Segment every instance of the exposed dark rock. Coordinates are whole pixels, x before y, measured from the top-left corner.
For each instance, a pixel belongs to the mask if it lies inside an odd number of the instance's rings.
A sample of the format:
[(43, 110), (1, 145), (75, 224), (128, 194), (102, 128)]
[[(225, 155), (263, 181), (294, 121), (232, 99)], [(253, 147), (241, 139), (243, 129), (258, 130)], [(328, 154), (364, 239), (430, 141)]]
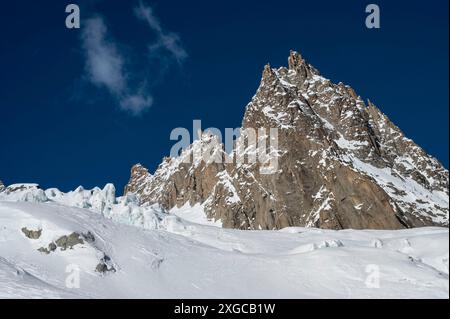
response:
[(83, 244), (84, 242), (79, 233), (74, 232), (67, 236), (65, 235), (61, 237), (55, 241), (56, 245), (57, 246), (61, 248), (61, 250), (65, 250), (68, 248), (72, 249), (75, 245), (79, 244)]
[(57, 247), (55, 243), (51, 242), (53, 243), (51, 243), (48, 245), (48, 249), (50, 252), (55, 251)]
[(47, 248), (43, 247), (41, 247), (37, 250), (40, 252), (47, 254), (51, 253), (50, 252)]
[(27, 237), (30, 239), (39, 239), (42, 233), (42, 229), (36, 230), (29, 230), (25, 227), (24, 226), (21, 230), (25, 235)]
[(55, 243), (54, 244), (53, 242), (49, 244), (47, 248), (43, 247), (41, 247), (37, 250), (43, 253), (48, 254), (51, 252), (55, 251), (57, 247)]
[[(245, 229), (277, 229), (289, 226), (304, 226), (337, 229), (348, 228), (393, 229), (434, 225), (448, 227), (449, 199), (449, 173), (441, 164), (408, 138), (369, 100), (366, 104), (352, 88), (342, 83), (335, 84), (325, 78), (298, 53), (292, 51), (288, 59), (289, 67), (275, 69), (265, 65), (260, 86), (245, 111), (241, 129), (278, 129), (278, 147), (270, 149), (278, 161), (277, 171), (271, 174), (263, 174), (264, 163), (237, 163), (236, 159), (226, 162), (198, 160), (194, 156), (199, 150), (212, 149), (217, 158), (227, 158), (219, 139), (205, 133), (177, 158), (165, 158), (152, 176), (142, 165), (134, 166), (124, 193), (135, 193), (142, 204), (158, 203), (167, 209), (186, 204), (203, 203), (209, 218), (222, 220), (223, 227)], [(246, 141), (242, 135), (236, 142), (235, 155), (246, 157), (251, 156), (251, 151), (238, 146)]]
[(105, 256), (101, 259), (99, 265), (98, 263), (95, 270), (100, 273), (104, 274), (108, 272), (115, 272), (116, 270), (113, 265), (111, 260), (109, 256), (105, 255), (103, 255)]
[(100, 273), (104, 273), (108, 271), (108, 268), (106, 264), (102, 262), (100, 262), (96, 267), (96, 269), (95, 270)]
[(91, 243), (95, 242), (95, 237), (89, 230), (87, 233), (83, 233), (82, 235), (84, 239), (85, 240), (87, 241), (85, 242)]

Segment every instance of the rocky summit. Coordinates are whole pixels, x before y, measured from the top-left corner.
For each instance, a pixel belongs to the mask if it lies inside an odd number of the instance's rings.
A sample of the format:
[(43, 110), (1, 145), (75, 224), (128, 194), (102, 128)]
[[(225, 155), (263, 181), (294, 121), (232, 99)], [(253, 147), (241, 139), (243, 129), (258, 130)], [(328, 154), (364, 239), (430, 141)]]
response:
[[(278, 229), (289, 226), (301, 226), (331, 229), (396, 229), (435, 225), (448, 227), (449, 201), (449, 173), (438, 161), (409, 139), (370, 101), (365, 102), (351, 87), (342, 83), (335, 84), (324, 77), (297, 52), (291, 51), (288, 60), (288, 67), (272, 68), (269, 64), (264, 67), (260, 86), (245, 110), (241, 129), (278, 128), (278, 142), (275, 148), (269, 148), (268, 156), (277, 160), (276, 171), (265, 175), (261, 169), (264, 163), (244, 163), (236, 161), (235, 156), (251, 156), (252, 148), (241, 147), (245, 136), (237, 138), (234, 153), (227, 154), (220, 140), (212, 134), (204, 133), (177, 157), (165, 158), (153, 175), (140, 164), (134, 166), (124, 193), (135, 193), (143, 205), (158, 203), (167, 209), (186, 205), (202, 204), (209, 218), (222, 221), (223, 227), (243, 229)], [(206, 161), (194, 155), (206, 148), (216, 158), (233, 158), (226, 161)]]

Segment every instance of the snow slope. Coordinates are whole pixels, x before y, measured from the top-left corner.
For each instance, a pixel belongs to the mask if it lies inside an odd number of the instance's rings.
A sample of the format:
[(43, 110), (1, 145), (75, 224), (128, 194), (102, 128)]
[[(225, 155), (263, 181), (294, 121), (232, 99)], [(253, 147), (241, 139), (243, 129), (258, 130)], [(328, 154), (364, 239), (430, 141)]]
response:
[(179, 217), (184, 220), (194, 223), (203, 225), (207, 225), (219, 227), (222, 227), (222, 224), (220, 220), (215, 221), (208, 219), (205, 213), (204, 209), (204, 205), (196, 204), (193, 206), (189, 205), (189, 203), (187, 203), (181, 207), (176, 207), (172, 208), (169, 212), (174, 215)]
[[(334, 231), (309, 228), (288, 228), (278, 231), (238, 231), (190, 222), (174, 215), (144, 208), (148, 218), (153, 211), (158, 224), (144, 223), (138, 218), (124, 218), (126, 212), (119, 214), (120, 218), (113, 218), (107, 214), (52, 201), (6, 201), (4, 196), (0, 202), (0, 298), (244, 298), (449, 298), (448, 264), (449, 234), (447, 228), (424, 228), (396, 231)], [(93, 239), (64, 250), (58, 248), (47, 255), (37, 250), (72, 232), (91, 235)], [(97, 272), (96, 267), (106, 255), (115, 271)], [(21, 230), (25, 227), (30, 230), (42, 230), (39, 239), (29, 239)], [(190, 214), (187, 207), (177, 213), (199, 219), (199, 211)], [(79, 273), (79, 288), (74, 287), (72, 279)], [(133, 210), (125, 210), (132, 215)]]

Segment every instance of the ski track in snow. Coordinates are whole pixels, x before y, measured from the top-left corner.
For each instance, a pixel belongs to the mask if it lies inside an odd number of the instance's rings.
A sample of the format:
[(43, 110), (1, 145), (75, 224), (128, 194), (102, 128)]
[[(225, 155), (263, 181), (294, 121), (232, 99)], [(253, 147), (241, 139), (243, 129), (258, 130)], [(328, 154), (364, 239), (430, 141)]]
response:
[[(164, 217), (157, 228), (151, 229), (119, 223), (100, 213), (52, 202), (41, 203), (0, 201), (0, 298), (449, 298), (448, 257), (449, 234), (447, 228), (430, 227), (405, 230), (345, 230), (337, 231), (308, 228), (288, 228), (277, 231), (247, 231), (224, 229), (202, 217), (201, 207), (183, 207)], [(73, 232), (86, 233), (90, 231), (95, 236), (95, 242), (78, 245), (64, 251), (59, 249), (47, 255), (36, 250), (63, 235)], [(67, 265), (75, 265), (79, 268), (80, 288), (66, 288)], [(100, 275), (94, 269), (103, 255), (109, 256), (117, 271)], [(368, 288), (366, 281), (374, 265), (379, 271), (379, 288)], [(21, 231), (22, 226), (31, 229), (43, 229), (40, 239), (28, 239)]]

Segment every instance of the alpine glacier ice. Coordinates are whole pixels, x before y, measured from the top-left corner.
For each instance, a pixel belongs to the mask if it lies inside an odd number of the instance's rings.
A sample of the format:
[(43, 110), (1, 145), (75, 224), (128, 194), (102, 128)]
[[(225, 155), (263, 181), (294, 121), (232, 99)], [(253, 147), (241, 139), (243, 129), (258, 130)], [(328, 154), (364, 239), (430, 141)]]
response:
[[(449, 233), (447, 228), (430, 227), (402, 230), (330, 230), (294, 227), (271, 231), (246, 231), (221, 228), (207, 220), (201, 206), (187, 206), (167, 212), (156, 206), (141, 206), (133, 195), (115, 198), (114, 187), (108, 184), (104, 189), (87, 190), (80, 188), (67, 194), (54, 189), (42, 191), (36, 185), (24, 184), (9, 187), (9, 191), (0, 194), (0, 298), (449, 298)], [(67, 241), (71, 234), (80, 235), (77, 241), (62, 246), (61, 237)], [(32, 230), (36, 236), (26, 236)], [(43, 247), (52, 248), (46, 252)]]

